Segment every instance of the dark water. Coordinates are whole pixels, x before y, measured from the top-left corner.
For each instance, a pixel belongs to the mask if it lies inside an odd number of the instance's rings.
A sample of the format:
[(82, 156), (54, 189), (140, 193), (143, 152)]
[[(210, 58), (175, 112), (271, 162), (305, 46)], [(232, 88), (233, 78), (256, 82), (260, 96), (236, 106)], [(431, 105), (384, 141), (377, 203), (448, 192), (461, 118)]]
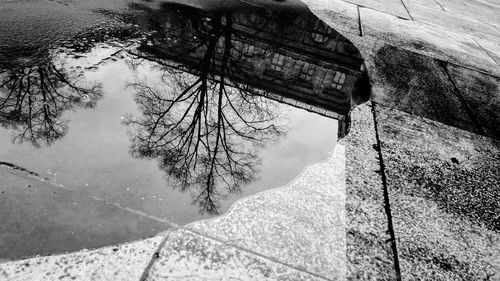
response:
[(37, 173), (36, 177), (26, 175), (25, 171), (2, 168), (3, 177), (0, 181), (0, 258), (12, 258), (88, 248), (146, 237), (167, 229), (170, 223), (183, 224), (225, 212), (235, 200), (244, 196), (288, 183), (306, 166), (327, 159), (334, 147), (338, 134), (345, 134), (347, 113), (363, 84), (362, 61), (357, 49), (339, 34), (326, 26), (298, 2), (256, 2), (250, 3), (220, 1), (193, 1), (186, 5), (170, 2), (74, 1), (8, 1), (0, 3), (0, 162)]

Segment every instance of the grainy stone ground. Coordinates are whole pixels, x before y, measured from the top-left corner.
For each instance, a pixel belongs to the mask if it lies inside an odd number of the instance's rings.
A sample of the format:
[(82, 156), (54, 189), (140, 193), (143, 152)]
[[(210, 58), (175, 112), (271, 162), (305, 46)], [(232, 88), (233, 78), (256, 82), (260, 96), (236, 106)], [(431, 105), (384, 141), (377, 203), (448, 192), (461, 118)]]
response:
[[(366, 60), (373, 88), (371, 101), (353, 110), (350, 134), (336, 148), (330, 160), (309, 167), (291, 184), (246, 198), (236, 203), (228, 214), (212, 220), (193, 223), (152, 239), (112, 248), (0, 264), (0, 280), (70, 280), (72, 276), (82, 280), (99, 280), (117, 273), (115, 280), (224, 280), (232, 278), (248, 280), (388, 280), (400, 278), (406, 280), (500, 280), (499, 184), (500, 152), (498, 121), (500, 63), (500, 4), (490, 0), (453, 1), (449, 0), (380, 0), (376, 1), (306, 0), (306, 4), (323, 20), (342, 33), (358, 47)], [(122, 256), (122, 246), (131, 250)]]
[(410, 280), (499, 280), (498, 261), (500, 250), (500, 223), (498, 210), (500, 210), (500, 142), (427, 119), (413, 116), (407, 113), (377, 105), (376, 109), (380, 135), (380, 139), (387, 178), (387, 186), (390, 195), (391, 209), (403, 276)]

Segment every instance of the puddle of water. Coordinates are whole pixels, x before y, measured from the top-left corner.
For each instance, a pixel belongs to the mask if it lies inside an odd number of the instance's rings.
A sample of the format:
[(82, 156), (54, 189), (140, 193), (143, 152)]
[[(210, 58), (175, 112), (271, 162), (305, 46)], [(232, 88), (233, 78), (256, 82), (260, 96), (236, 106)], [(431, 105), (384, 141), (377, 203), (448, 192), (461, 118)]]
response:
[[(305, 166), (324, 160), (330, 155), (338, 134), (345, 134), (345, 120), (351, 105), (351, 94), (362, 87), (361, 57), (354, 46), (339, 34), (324, 24), (297, 3), (284, 10), (275, 7), (259, 8), (252, 6), (221, 8), (222, 3), (207, 6), (205, 1), (196, 1), (190, 6), (170, 3), (128, 4), (128, 10), (93, 7), (97, 14), (125, 21), (115, 32), (87, 32), (84, 39), (78, 30), (75, 41), (64, 39), (62, 50), (52, 41), (27, 54), (14, 51), (22, 48), (0, 46), (3, 57), (10, 57), (2, 62), (0, 101), (0, 159), (38, 173), (63, 192), (69, 192), (81, 213), (74, 216), (65, 199), (27, 192), (27, 187), (14, 180), (0, 198), (3, 203), (0, 218), (5, 235), (0, 238), (0, 257), (12, 258), (99, 246), (103, 241), (110, 243), (142, 238), (169, 227), (162, 220), (183, 224), (225, 212), (236, 199), (262, 190), (283, 185), (295, 178)], [(23, 217), (38, 212), (52, 213), (50, 220), (46, 217), (23, 224)], [(88, 205), (97, 204), (108, 211), (90, 213)], [(45, 205), (54, 204), (53, 209), (35, 208), (38, 196)], [(8, 253), (21, 241), (29, 242), (13, 255)], [(28, 245), (50, 244), (56, 239), (65, 242), (43, 248)], [(95, 225), (84, 222), (95, 219), (101, 223)], [(140, 214), (154, 216), (150, 221)], [(74, 222), (77, 217), (82, 223)]]

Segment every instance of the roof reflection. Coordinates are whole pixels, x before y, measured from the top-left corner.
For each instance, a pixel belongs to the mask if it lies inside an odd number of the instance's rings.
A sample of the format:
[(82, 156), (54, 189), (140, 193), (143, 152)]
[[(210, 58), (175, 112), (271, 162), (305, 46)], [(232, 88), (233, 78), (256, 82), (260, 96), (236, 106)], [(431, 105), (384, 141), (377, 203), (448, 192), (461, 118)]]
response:
[(307, 10), (271, 10), (253, 7), (234, 7), (230, 9), (204, 10), (177, 4), (163, 4), (162, 9), (161, 18), (155, 18), (155, 25), (159, 28), (142, 45), (136, 55), (140, 57), (164, 63), (176, 62), (186, 71), (196, 74), (206, 65), (201, 63), (208, 54), (212, 56), (211, 71), (217, 76), (223, 72), (233, 83), (246, 84), (266, 92), (269, 98), (275, 99), (344, 121), (351, 107), (351, 94), (359, 88), (357, 82), (364, 74), (362, 67), (363, 61), (356, 47), (341, 35), (318, 19)]

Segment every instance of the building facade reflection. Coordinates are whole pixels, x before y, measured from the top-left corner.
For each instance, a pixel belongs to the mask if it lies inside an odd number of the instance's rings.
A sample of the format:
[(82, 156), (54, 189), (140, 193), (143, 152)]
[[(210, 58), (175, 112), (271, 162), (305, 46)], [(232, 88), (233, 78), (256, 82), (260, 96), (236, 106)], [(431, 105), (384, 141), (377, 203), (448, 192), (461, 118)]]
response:
[(146, 81), (138, 81), (131, 85), (137, 89), (136, 100), (143, 116), (129, 116), (125, 122), (129, 127), (132, 144), (131, 149), (134, 156), (142, 158), (155, 158), (159, 160), (161, 169), (178, 181), (181, 190), (190, 190), (194, 197), (193, 203), (197, 205), (202, 213), (218, 213), (220, 199), (237, 192), (254, 180), (259, 169), (258, 149), (286, 132), (286, 127), (281, 123), (275, 101), (289, 104), (339, 120), (339, 135), (344, 136), (347, 130), (348, 114), (355, 100), (352, 95), (362, 89), (364, 73), (362, 59), (358, 51), (350, 42), (307, 11), (277, 11), (260, 8), (241, 7), (228, 9), (205, 10), (177, 4), (164, 4), (154, 20), (156, 30), (131, 54), (138, 60), (154, 61), (163, 74), (161, 87), (151, 85)]
[[(170, 60), (182, 65), (186, 71), (196, 73), (201, 66), (200, 62), (210, 46), (206, 44), (207, 36), (217, 37), (213, 52), (213, 72), (218, 75), (223, 72), (237, 83), (246, 84), (261, 90), (269, 98), (334, 118), (344, 123), (353, 103), (352, 94), (356, 95), (364, 85), (359, 82), (367, 83), (363, 69), (363, 60), (356, 47), (341, 35), (318, 19), (308, 11), (273, 11), (262, 8), (237, 8), (233, 10), (206, 11), (178, 5), (165, 5), (163, 22), (159, 31), (148, 38), (140, 48), (138, 55), (159, 61)], [(346, 132), (338, 132), (342, 137)]]

